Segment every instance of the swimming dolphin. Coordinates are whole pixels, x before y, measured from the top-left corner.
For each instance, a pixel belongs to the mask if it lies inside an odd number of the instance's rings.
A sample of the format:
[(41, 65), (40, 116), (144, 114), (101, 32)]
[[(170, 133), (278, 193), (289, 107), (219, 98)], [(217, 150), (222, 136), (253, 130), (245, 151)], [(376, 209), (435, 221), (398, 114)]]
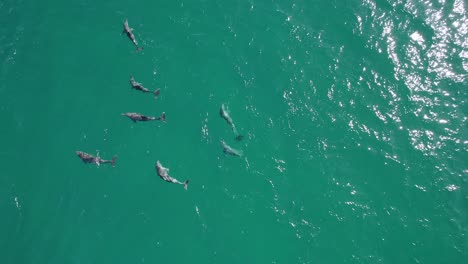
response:
[(122, 113), (123, 116), (127, 116), (129, 118), (134, 122), (141, 121), (145, 121), (160, 120), (164, 122), (166, 120), (165, 113), (166, 112), (162, 112), (161, 116), (159, 117), (146, 116), (138, 113)]
[(156, 168), (158, 176), (164, 180), (168, 182), (180, 184), (184, 184), (184, 189), (188, 190), (187, 189), (189, 181), (188, 179), (184, 182), (183, 183), (174, 178), (173, 179), (170, 175), (169, 177), (169, 168), (164, 168), (158, 159), (156, 163)]
[(76, 153), (79, 157), (84, 163), (94, 163), (99, 166), (100, 164), (107, 163), (111, 163), (113, 167), (115, 164), (116, 156), (113, 157), (112, 160), (105, 160), (100, 158), (98, 153), (97, 157), (81, 151), (76, 151)]
[(223, 148), (223, 152), (226, 154), (230, 154), (229, 155), (241, 157), (243, 155), (242, 151), (234, 149), (226, 144), (223, 139), (220, 142)]
[(123, 27), (124, 25), (123, 34), (124, 32), (136, 47), (137, 52), (143, 49), (143, 48), (138, 46), (138, 43), (132, 31), (133, 31), (133, 29), (129, 27), (128, 23), (128, 19), (125, 19), (124, 23)]
[[(132, 76), (130, 76), (130, 83), (133, 89), (135, 89), (141, 91), (145, 93), (151, 93), (151, 91), (146, 88), (140, 83), (135, 81), (134, 77)], [(158, 88), (153, 92), (155, 99), (159, 96), (160, 92), (160, 89)]]
[(220, 110), (220, 115), (223, 119), (227, 120), (226, 121), (231, 127), (233, 131), (236, 136), (236, 140), (240, 140), (244, 137), (243, 136), (239, 134), (232, 119), (229, 114), (227, 108), (222, 103)]

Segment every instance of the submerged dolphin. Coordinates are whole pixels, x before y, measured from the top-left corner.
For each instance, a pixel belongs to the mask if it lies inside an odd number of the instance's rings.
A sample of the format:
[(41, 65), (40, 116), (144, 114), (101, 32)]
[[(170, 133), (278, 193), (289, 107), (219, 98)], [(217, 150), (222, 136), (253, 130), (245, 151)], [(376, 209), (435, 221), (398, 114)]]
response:
[(130, 83), (133, 89), (135, 89), (141, 91), (145, 93), (153, 93), (156, 100), (160, 93), (160, 89), (159, 88), (152, 92), (148, 89), (144, 87), (141, 83), (135, 81), (135, 80), (133, 76), (130, 76)]
[(223, 139), (220, 142), (223, 148), (223, 152), (226, 154), (230, 154), (229, 155), (241, 157), (243, 155), (242, 151), (234, 149), (226, 144)]
[(163, 112), (160, 117), (157, 117), (147, 116), (137, 113), (122, 113), (123, 116), (127, 116), (129, 118), (134, 122), (141, 121), (146, 121), (159, 120), (164, 121), (166, 120), (165, 113), (166, 112)]
[(93, 163), (99, 166), (100, 164), (107, 163), (111, 163), (113, 167), (115, 164), (116, 156), (113, 157), (112, 160), (105, 160), (99, 157), (99, 153), (96, 157), (87, 153), (80, 151), (76, 151), (76, 153), (79, 157), (84, 163)]
[(169, 168), (164, 168), (158, 159), (156, 163), (156, 168), (158, 176), (164, 180), (168, 182), (179, 184), (183, 184), (185, 189), (187, 190), (188, 185), (189, 181), (188, 179), (184, 182), (183, 183), (174, 178), (172, 178), (169, 174)]
[(125, 19), (123, 26), (124, 26), (123, 33), (125, 33), (132, 42), (136, 47), (137, 52), (143, 49), (142, 47), (139, 47), (138, 43), (132, 31), (133, 31), (133, 29), (129, 27), (128, 23), (128, 19)]
[(244, 137), (243, 136), (239, 134), (232, 119), (229, 114), (227, 109), (224, 104), (222, 104), (220, 110), (220, 115), (223, 119), (227, 120), (226, 121), (231, 127), (236, 137), (236, 140), (240, 140)]

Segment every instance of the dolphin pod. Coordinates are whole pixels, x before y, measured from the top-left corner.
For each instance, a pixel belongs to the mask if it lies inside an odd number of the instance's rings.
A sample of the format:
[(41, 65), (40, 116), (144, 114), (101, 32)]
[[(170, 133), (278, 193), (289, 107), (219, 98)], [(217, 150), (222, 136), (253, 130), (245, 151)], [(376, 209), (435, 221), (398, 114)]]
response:
[[(167, 182), (183, 185), (184, 189), (188, 188), (189, 181), (188, 179), (182, 182), (174, 178), (169, 175), (169, 168), (164, 167), (159, 160), (156, 160), (155, 168), (158, 176), (163, 180)], [(76, 151), (77, 156), (85, 163), (92, 163), (98, 165), (107, 163), (113, 166), (115, 165), (116, 155), (110, 160), (100, 158), (98, 153), (96, 156), (80, 151)], [(134, 112), (121, 113), (122, 115), (127, 117), (134, 122), (157, 121), (157, 120), (165, 122), (166, 118), (166, 115), (164, 111), (160, 116), (148, 116)], [(240, 140), (244, 137), (239, 134), (235, 125), (230, 115), (228, 108), (222, 103), (219, 112), (221, 117), (230, 125), (236, 140)], [(152, 93), (156, 99), (159, 96), (160, 92), (159, 88), (153, 91), (151, 91), (135, 80), (132, 74), (130, 76), (130, 84), (133, 90), (134, 89), (144, 93)], [(123, 25), (123, 31), (135, 46), (137, 52), (143, 49), (138, 43), (133, 32), (133, 29), (130, 27), (127, 19), (125, 19)], [(228, 145), (224, 140), (220, 140), (221, 146), (225, 154), (232, 156), (243, 157), (243, 152)]]

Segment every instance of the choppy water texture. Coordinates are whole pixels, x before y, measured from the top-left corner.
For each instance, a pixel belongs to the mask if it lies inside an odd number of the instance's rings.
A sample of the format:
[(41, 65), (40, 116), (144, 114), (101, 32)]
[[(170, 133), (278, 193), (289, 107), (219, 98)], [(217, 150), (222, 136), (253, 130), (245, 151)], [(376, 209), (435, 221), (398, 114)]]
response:
[[(467, 127), (468, 9), (466, 0), (416, 0), (214, 1), (18, 1), (0, 1), (0, 213), (0, 263), (24, 263), (461, 263), (468, 259)], [(76, 149), (109, 158), (118, 154), (116, 167), (84, 165), (75, 154)], [(157, 159), (179, 180), (191, 179), (188, 190), (158, 179), (154, 166)], [(133, 123), (120, 113), (137, 112), (158, 116), (164, 110), (168, 122)], [(130, 75), (150, 89), (162, 88), (159, 99), (130, 89)], [(121, 31), (126, 17), (144, 51), (138, 53)], [(224, 102), (243, 140), (236, 141), (230, 126), (219, 115), (219, 108)], [(225, 156), (220, 141), (243, 153), (243, 157)]]

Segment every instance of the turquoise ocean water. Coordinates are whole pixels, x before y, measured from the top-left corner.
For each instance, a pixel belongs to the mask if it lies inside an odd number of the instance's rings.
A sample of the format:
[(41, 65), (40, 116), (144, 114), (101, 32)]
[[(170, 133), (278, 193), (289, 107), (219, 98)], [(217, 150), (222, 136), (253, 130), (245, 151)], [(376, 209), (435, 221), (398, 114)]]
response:
[[(339, 0), (154, 1), (90, 0), (70, 1), (28, 1), (0, 0), (0, 264), (52, 263), (432, 263), (462, 263), (468, 259), (467, 107), (468, 65), (468, 2), (461, 0)], [(83, 164), (75, 154), (76, 149), (107, 158), (117, 155), (116, 167)], [(153, 167), (158, 159), (179, 180), (191, 179), (188, 189), (161, 181)], [(157, 116), (164, 111), (168, 122), (134, 123), (120, 115), (125, 111)], [(237, 142), (228, 124), (218, 114), (222, 103), (229, 107), (232, 119), (244, 139)], [(144, 51), (137, 53), (129, 39), (120, 33), (126, 17)], [(161, 88), (160, 98), (130, 89), (130, 74), (151, 90)], [(219, 140), (244, 153), (241, 158), (224, 155)]]

